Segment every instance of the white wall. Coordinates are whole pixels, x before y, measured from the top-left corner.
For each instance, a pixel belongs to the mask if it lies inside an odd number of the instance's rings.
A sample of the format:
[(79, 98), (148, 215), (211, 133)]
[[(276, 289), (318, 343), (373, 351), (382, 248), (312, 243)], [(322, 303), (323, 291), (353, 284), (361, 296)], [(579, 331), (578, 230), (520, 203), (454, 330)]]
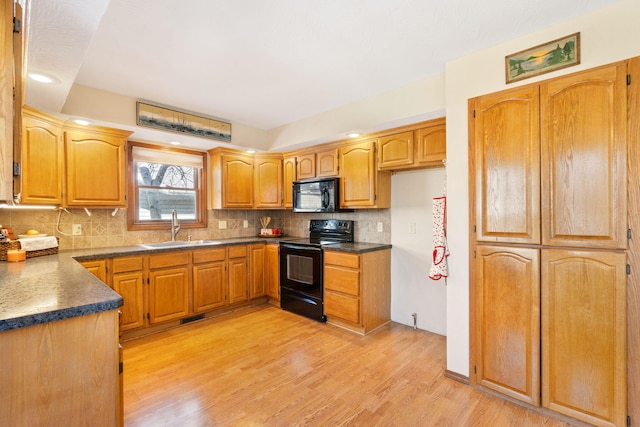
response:
[[(468, 149), (467, 102), (469, 98), (578, 71), (640, 55), (640, 3), (636, 0), (623, 0), (609, 7), (467, 56), (448, 63), (446, 69), (447, 153), (448, 223), (448, 241), (451, 252), (449, 259), (450, 275), (447, 287), (447, 369), (464, 375), (469, 374), (469, 286)], [(576, 32), (581, 32), (581, 65), (525, 80), (517, 84), (505, 85), (504, 60), (506, 55)]]
[[(391, 257), (392, 286), (391, 291), (391, 319), (396, 322), (413, 326), (412, 312), (417, 314), (417, 328), (446, 336), (446, 282), (444, 278), (437, 281), (428, 278), (432, 262), (433, 197), (442, 196), (445, 174), (444, 168), (420, 171), (402, 172), (392, 176), (391, 241), (393, 247)], [(409, 223), (415, 223), (415, 235), (409, 232)]]

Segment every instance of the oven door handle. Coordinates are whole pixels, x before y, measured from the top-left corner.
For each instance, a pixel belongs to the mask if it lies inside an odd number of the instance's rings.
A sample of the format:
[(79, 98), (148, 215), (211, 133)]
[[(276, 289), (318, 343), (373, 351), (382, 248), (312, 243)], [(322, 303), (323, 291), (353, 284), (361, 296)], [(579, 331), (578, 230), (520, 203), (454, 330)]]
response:
[(322, 248), (311, 246), (305, 246), (289, 244), (285, 244), (281, 243), (281, 247), (285, 249), (302, 250), (308, 250), (322, 252)]

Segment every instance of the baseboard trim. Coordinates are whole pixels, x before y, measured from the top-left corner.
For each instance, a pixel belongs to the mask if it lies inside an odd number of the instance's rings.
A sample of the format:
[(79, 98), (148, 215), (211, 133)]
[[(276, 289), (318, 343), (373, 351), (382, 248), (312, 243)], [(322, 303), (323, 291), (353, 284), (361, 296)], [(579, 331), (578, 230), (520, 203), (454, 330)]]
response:
[(470, 383), (469, 377), (463, 375), (449, 370), (445, 370), (444, 375), (446, 377), (462, 383), (467, 385), (471, 384)]

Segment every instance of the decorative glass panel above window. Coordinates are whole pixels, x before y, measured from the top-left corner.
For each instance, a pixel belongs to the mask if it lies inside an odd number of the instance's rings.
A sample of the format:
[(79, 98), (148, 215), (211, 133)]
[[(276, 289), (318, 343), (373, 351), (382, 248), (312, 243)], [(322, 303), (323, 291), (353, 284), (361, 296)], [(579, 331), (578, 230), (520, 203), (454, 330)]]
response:
[(130, 191), (131, 201), (128, 214), (129, 229), (168, 229), (174, 209), (183, 228), (206, 227), (206, 212), (204, 196), (206, 192), (203, 187), (206, 181), (203, 177), (206, 159), (205, 153), (151, 146), (146, 144), (132, 143), (130, 154), (131, 180)]

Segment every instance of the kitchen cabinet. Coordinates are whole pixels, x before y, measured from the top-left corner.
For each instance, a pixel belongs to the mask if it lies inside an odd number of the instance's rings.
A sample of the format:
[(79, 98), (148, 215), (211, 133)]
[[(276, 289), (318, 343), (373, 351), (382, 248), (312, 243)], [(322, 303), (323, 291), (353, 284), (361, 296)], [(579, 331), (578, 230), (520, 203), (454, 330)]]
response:
[(340, 177), (340, 208), (390, 208), (390, 173), (376, 170), (376, 147), (377, 141), (375, 139), (346, 145), (339, 147)]
[(316, 177), (320, 178), (325, 177), (334, 177), (339, 175), (338, 149), (334, 147), (332, 148), (324, 149), (316, 151)]
[(216, 248), (210, 249), (195, 250), (193, 253), (193, 289), (194, 313), (201, 313), (222, 307), (226, 305), (227, 286), (226, 263), (226, 248)]
[(324, 250), (324, 309), (328, 323), (338, 325), (362, 334), (366, 334), (389, 322), (390, 318), (390, 250), (386, 249), (361, 254)]
[(109, 310), (0, 332), (0, 375), (2, 382), (0, 389), (0, 426), (39, 426), (69, 424), (112, 427), (122, 425), (123, 421), (119, 416), (118, 407), (121, 395), (118, 384), (119, 360), (118, 337), (118, 310)]
[(400, 132), (379, 136), (378, 170), (403, 170), (422, 169), (432, 167), (442, 167), (446, 156), (446, 122), (445, 118), (439, 118), (416, 125), (407, 126), (397, 129)]
[(296, 179), (296, 159), (295, 155), (290, 157), (285, 157), (283, 163), (283, 207), (289, 209), (293, 207), (293, 193), (292, 191), (293, 183)]
[(214, 149), (209, 151), (211, 158), (211, 167), (212, 183), (210, 196), (213, 209), (237, 208), (248, 209), (253, 208), (254, 181), (253, 176), (253, 172), (254, 160), (252, 155), (241, 153), (233, 150), (223, 149)]
[(149, 290), (148, 294), (149, 304), (149, 323), (151, 324), (183, 318), (190, 314), (190, 277), (189, 272), (190, 252), (179, 252), (149, 255)]
[(248, 299), (248, 282), (249, 278), (247, 245), (240, 245), (236, 246), (230, 246), (228, 249), (228, 290), (229, 304), (232, 304), (249, 300)]
[(282, 155), (254, 155), (254, 170), (253, 174), (254, 180), (254, 190), (255, 190), (253, 207), (261, 209), (279, 209), (283, 207), (283, 160)]
[(263, 242), (258, 244), (253, 244), (248, 246), (249, 258), (249, 299), (251, 299), (266, 295), (265, 282), (266, 266), (265, 262), (266, 246)]
[(132, 256), (128, 257), (121, 257), (112, 259), (112, 268), (111, 287), (119, 294), (123, 297), (124, 304), (121, 308), (120, 331), (125, 331), (138, 328), (145, 326), (144, 309), (144, 260), (142, 256)]
[(126, 207), (126, 198), (125, 171), (126, 167), (125, 152), (125, 145), (131, 132), (112, 129), (96, 126), (83, 126), (66, 124), (64, 131), (66, 160), (65, 165), (66, 182), (65, 205), (73, 207)]
[(311, 153), (307, 153), (296, 156), (297, 168), (297, 180), (307, 179), (316, 177), (316, 153), (315, 152)]
[(471, 276), (475, 278), (475, 382), (532, 405), (544, 407), (592, 424), (602, 426), (623, 425), (626, 421), (626, 252), (627, 244), (626, 182), (626, 102), (626, 63), (618, 63), (470, 100), (470, 130), (474, 157), (475, 268)]
[(22, 129), (21, 158), (16, 160), (20, 162), (21, 169), (20, 202), (26, 204), (36, 204), (59, 205), (63, 203), (64, 148), (63, 131), (63, 121), (59, 119), (26, 106), (22, 110)]
[(92, 261), (84, 261), (80, 262), (81, 265), (99, 279), (105, 283), (108, 283), (107, 272), (106, 260), (94, 260)]
[(279, 276), (280, 272), (279, 263), (279, 244), (267, 244), (265, 251), (265, 291), (271, 302), (279, 302), (280, 298), (280, 285)]

